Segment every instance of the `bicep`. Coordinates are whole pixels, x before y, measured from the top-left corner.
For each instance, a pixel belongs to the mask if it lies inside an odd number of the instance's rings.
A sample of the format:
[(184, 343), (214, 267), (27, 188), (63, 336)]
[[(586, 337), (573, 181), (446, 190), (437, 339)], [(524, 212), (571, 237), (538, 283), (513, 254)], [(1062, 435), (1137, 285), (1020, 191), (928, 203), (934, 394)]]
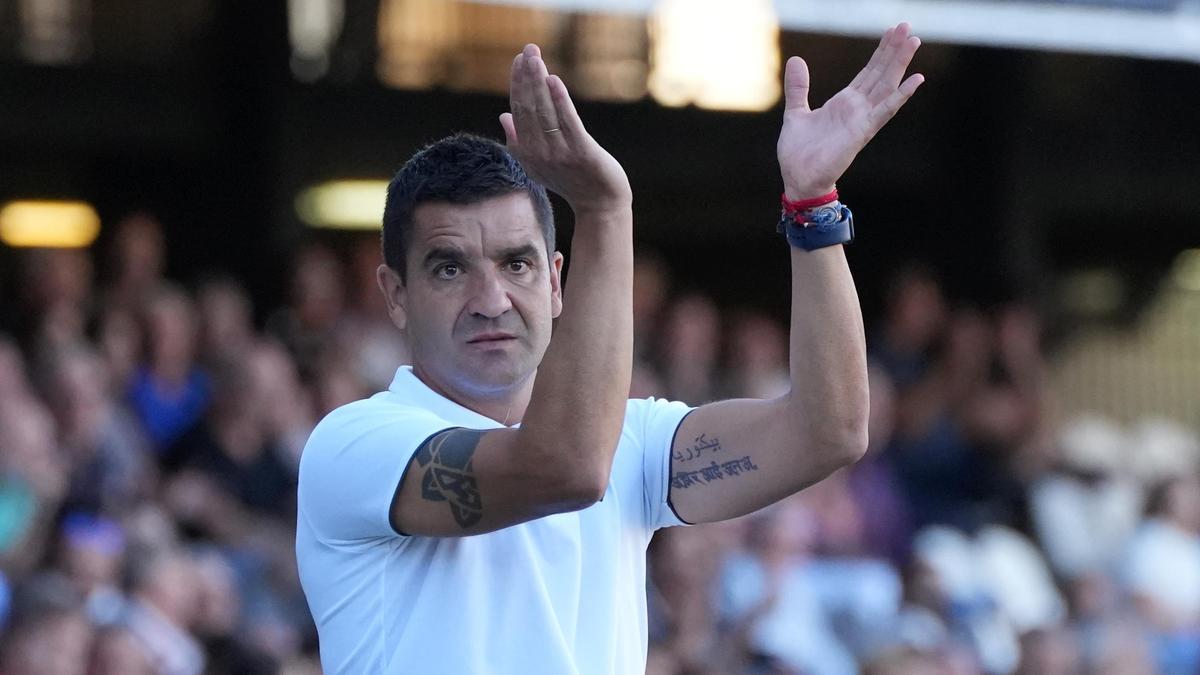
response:
[(712, 522), (738, 517), (767, 506), (825, 477), (839, 466), (823, 459), (824, 454), (805, 447), (801, 436), (790, 421), (782, 400), (732, 399), (701, 406), (683, 420), (673, 442), (669, 483), (671, 504), (680, 518), (690, 523)]
[(566, 480), (543, 469), (550, 463), (533, 461), (522, 451), (519, 429), (480, 430), (452, 428), (433, 435), (422, 444), (413, 455), (397, 488), (389, 513), (391, 525), (400, 534), (431, 536), (463, 536), (485, 533), (551, 514), (587, 506), (573, 498)]

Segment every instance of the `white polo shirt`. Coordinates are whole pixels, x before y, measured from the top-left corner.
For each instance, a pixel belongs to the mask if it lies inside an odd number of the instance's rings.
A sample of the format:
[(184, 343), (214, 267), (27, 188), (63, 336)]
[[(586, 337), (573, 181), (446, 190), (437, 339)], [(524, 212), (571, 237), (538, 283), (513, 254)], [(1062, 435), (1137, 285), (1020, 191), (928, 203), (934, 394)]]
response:
[(302, 585), (319, 632), (322, 667), (327, 674), (356, 673), (622, 675), (644, 672), (647, 650), (646, 549), (655, 528), (681, 524), (667, 503), (670, 449), (678, 424), (691, 408), (683, 404), (652, 399), (630, 400), (604, 500), (579, 512), (557, 514), (479, 536), (441, 538), (398, 535), (389, 524), (389, 508), (406, 466), (421, 442), (449, 427), (488, 429), (502, 426), (431, 391), (406, 367), (401, 367), (388, 390), (335, 410), (317, 425), (303, 452), (300, 465), (296, 548)]

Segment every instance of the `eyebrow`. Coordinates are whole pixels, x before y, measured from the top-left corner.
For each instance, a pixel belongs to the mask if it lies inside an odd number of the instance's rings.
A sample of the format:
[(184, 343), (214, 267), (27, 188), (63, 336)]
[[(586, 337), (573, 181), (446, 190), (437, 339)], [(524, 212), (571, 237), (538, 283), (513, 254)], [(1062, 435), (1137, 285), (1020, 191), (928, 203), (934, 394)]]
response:
[(462, 261), (465, 257), (465, 253), (460, 249), (456, 247), (442, 246), (436, 246), (425, 253), (423, 260), (423, 265), (428, 266), (434, 263), (450, 261)]
[[(466, 254), (461, 248), (443, 245), (434, 247), (425, 253), (422, 262), (425, 267), (444, 262), (460, 262), (466, 259)], [(502, 260), (511, 260), (517, 258), (528, 258), (536, 262), (540, 262), (540, 252), (537, 246), (530, 243), (505, 248), (498, 252), (497, 259)]]
[(535, 245), (527, 243), (527, 244), (520, 245), (504, 249), (499, 252), (499, 259), (504, 260), (510, 260), (516, 258), (529, 258), (535, 261), (540, 261), (540, 251)]

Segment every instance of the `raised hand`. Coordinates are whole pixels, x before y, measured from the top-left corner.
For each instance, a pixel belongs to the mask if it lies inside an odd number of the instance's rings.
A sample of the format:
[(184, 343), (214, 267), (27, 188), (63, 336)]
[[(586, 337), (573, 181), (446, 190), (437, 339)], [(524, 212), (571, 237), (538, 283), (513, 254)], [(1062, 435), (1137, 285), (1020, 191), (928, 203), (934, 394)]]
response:
[(923, 75), (915, 74), (902, 81), (905, 72), (920, 44), (919, 38), (912, 36), (908, 23), (901, 23), (885, 32), (869, 62), (850, 84), (817, 109), (810, 109), (808, 102), (809, 72), (804, 59), (794, 56), (788, 60), (785, 70), (785, 111), (777, 152), (787, 197), (791, 199), (811, 198), (828, 193), (861, 150), (899, 110), (924, 80)]
[(628, 178), (620, 164), (587, 133), (561, 78), (549, 74), (538, 47), (530, 43), (513, 61), (510, 85), (510, 112), (499, 116), (509, 149), (532, 178), (564, 198), (576, 214), (629, 208), (633, 200)]

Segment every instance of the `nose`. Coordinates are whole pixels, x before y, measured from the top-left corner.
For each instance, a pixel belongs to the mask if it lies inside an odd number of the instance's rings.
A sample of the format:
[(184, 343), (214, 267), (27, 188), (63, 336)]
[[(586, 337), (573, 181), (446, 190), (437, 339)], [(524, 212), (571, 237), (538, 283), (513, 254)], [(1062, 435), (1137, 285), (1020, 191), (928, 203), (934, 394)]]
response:
[(497, 270), (489, 270), (474, 275), (474, 285), (468, 309), (472, 314), (483, 318), (492, 319), (499, 317), (512, 308), (512, 302), (503, 279)]

